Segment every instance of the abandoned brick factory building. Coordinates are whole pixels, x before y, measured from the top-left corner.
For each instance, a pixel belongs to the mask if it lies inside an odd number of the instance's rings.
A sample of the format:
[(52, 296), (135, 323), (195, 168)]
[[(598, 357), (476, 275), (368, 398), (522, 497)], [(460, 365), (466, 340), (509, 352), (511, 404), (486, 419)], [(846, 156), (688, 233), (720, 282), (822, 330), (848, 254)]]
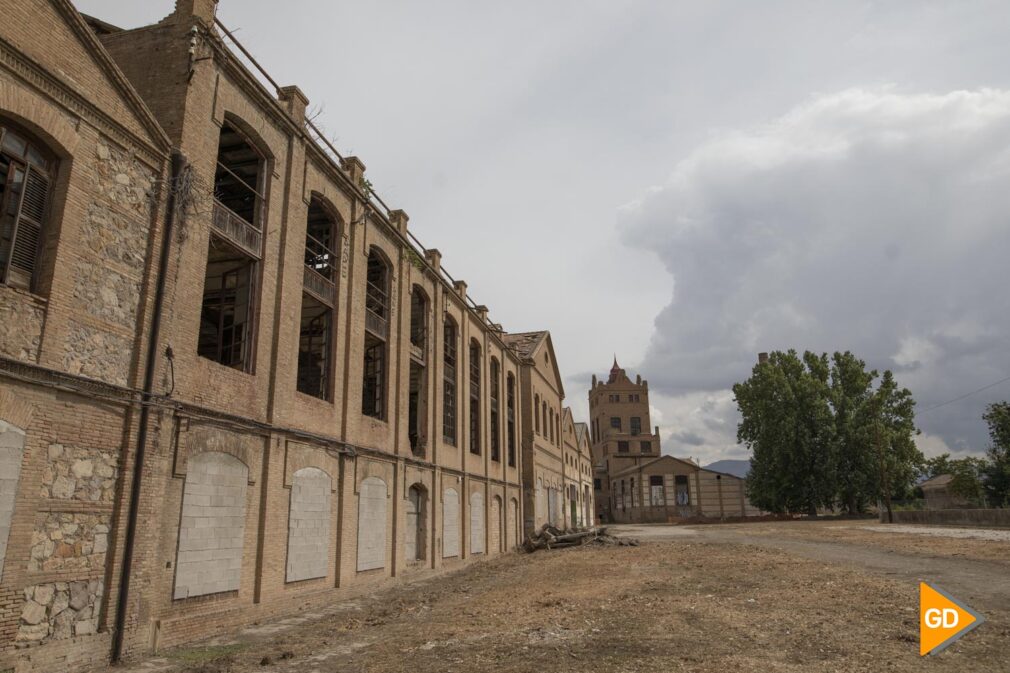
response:
[(404, 212), (389, 209), (372, 193), (360, 159), (340, 156), (305, 117), (307, 99), (297, 87), (277, 87), (216, 20), (214, 0), (178, 0), (174, 13), (155, 25), (125, 31), (80, 14), (67, 0), (0, 0), (0, 435), (0, 670), (65, 670), (178, 644), (227, 628), (317, 605), (399, 578), (451, 567), (515, 548), (526, 531), (549, 520), (559, 525), (592, 523), (594, 510), (588, 434), (567, 408), (549, 333), (507, 334), (441, 266), (440, 253), (416, 243)]

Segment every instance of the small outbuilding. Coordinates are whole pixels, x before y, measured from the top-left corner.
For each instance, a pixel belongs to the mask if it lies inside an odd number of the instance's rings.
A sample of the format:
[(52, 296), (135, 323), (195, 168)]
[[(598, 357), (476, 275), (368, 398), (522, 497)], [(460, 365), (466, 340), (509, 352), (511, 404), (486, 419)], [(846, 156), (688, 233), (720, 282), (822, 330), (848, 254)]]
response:
[(968, 500), (951, 492), (950, 487), (954, 477), (950, 474), (939, 474), (919, 484), (924, 496), (927, 510), (935, 510), (969, 508), (975, 506)]
[(746, 497), (743, 479), (733, 475), (703, 468), (691, 460), (666, 455), (625, 468), (611, 475), (610, 491), (612, 499), (610, 510), (615, 522), (668, 522), (686, 518), (707, 517), (722, 519), (732, 517), (756, 516), (763, 512), (750, 504)]

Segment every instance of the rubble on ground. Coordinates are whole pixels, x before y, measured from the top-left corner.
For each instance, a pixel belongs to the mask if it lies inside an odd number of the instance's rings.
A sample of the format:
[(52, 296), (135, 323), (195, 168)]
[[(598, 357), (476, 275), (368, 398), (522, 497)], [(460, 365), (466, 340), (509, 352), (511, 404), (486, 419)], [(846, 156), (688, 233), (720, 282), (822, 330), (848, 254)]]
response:
[(562, 529), (549, 524), (544, 524), (539, 531), (527, 536), (522, 548), (528, 553), (541, 549), (547, 550), (592, 545), (639, 546), (639, 540), (631, 538), (621, 538), (607, 534), (607, 527), (586, 527)]

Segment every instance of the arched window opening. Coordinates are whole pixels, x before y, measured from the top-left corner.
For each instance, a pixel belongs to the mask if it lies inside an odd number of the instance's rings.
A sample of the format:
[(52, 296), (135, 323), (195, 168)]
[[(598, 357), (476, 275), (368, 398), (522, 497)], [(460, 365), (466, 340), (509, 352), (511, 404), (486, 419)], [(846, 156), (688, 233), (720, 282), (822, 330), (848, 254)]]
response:
[(422, 561), (426, 558), (426, 524), (427, 502), (426, 491), (422, 486), (415, 484), (409, 488), (406, 506), (406, 519), (404, 548), (406, 562), (411, 563)]
[(533, 412), (535, 429), (536, 434), (540, 434), (541, 427), (540, 416), (539, 410), (541, 405), (539, 396), (537, 393), (534, 400)]
[(411, 290), (410, 335), (410, 370), (408, 400), (408, 433), (411, 449), (415, 456), (424, 457), (427, 442), (426, 431), (428, 384), (427, 380), (426, 351), (427, 326), (429, 302), (425, 293), (419, 286), (414, 285)]
[(500, 462), (500, 368), (498, 359), (492, 358), (490, 368), (490, 391), (489, 395), (490, 401), (490, 457), (492, 461)]
[[(263, 167), (264, 161), (262, 156), (248, 139), (231, 124), (225, 121), (220, 130), (214, 188), (214, 197), (217, 205), (224, 208), (227, 212), (222, 214), (239, 218), (244, 223), (258, 232), (262, 231), (261, 213), (266, 200), (263, 191)], [(234, 225), (242, 223), (230, 223)]]
[(48, 208), (56, 166), (56, 161), (44, 147), (27, 133), (0, 118), (0, 283), (28, 291), (37, 290), (39, 264), (47, 221)]
[(213, 231), (209, 239), (198, 347), (198, 354), (220, 364), (247, 372), (252, 371), (255, 304), (255, 287), (262, 250), (262, 230), (266, 199), (263, 193), (265, 159), (235, 126), (225, 122), (220, 131), (214, 188)]
[(337, 219), (318, 197), (313, 197), (310, 202), (307, 219), (304, 259), (306, 268), (314, 272), (318, 276), (332, 284), (336, 281), (339, 257), (336, 251), (339, 240), (339, 228)]
[(480, 455), (481, 449), (481, 347), (475, 340), (471, 342), (469, 353), (469, 416), (470, 436), (469, 449), (470, 453)]
[(366, 273), (366, 314), (363, 377), (362, 398), (362, 414), (378, 419), (386, 419), (386, 386), (388, 322), (389, 318), (389, 284), (390, 280), (389, 267), (379, 251), (373, 247), (369, 254)]
[(507, 378), (507, 458), (509, 467), (516, 467), (515, 421), (516, 402), (515, 397), (515, 379), (512, 373), (509, 373)]
[(443, 355), (443, 442), (455, 446), (457, 441), (457, 422), (456, 418), (457, 398), (457, 332), (456, 325), (451, 317), (446, 316), (443, 329), (444, 334)]
[(419, 286), (414, 285), (411, 294), (410, 333), (410, 340), (413, 355), (417, 356), (420, 360), (424, 360), (427, 335), (427, 322), (429, 302), (427, 296)]

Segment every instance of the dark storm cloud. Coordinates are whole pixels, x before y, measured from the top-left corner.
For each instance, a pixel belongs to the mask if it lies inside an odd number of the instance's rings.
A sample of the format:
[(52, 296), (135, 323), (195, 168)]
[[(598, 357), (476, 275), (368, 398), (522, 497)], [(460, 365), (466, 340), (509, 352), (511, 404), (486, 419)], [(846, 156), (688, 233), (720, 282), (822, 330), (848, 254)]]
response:
[[(999, 290), (1005, 283), (1010, 234), (1010, 93), (994, 90), (956, 91), (945, 94), (905, 94), (889, 90), (852, 89), (812, 99), (770, 123), (718, 136), (679, 163), (667, 183), (627, 209), (625, 231), (628, 242), (656, 252), (673, 278), (672, 300), (656, 319), (656, 329), (643, 365), (654, 386), (669, 396), (726, 388), (747, 376), (759, 351), (792, 348), (820, 351), (851, 350), (877, 368), (893, 368), (925, 408), (998, 379), (1010, 372), (1010, 295)], [(985, 395), (920, 416), (922, 428), (954, 448), (982, 449), (985, 435), (979, 419)]]

